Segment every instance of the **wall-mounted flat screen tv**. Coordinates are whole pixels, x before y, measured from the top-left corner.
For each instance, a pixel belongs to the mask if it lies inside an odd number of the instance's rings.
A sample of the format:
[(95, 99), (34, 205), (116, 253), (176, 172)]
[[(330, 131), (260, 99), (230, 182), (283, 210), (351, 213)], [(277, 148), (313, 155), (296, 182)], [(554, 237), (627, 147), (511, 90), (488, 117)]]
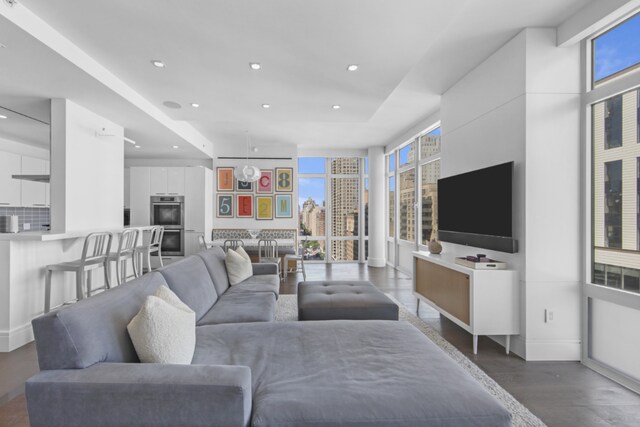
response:
[(445, 178), (438, 180), (438, 236), (441, 241), (449, 242), (512, 253), (517, 252), (517, 241), (513, 239), (512, 216), (512, 187), (514, 162), (505, 163)]

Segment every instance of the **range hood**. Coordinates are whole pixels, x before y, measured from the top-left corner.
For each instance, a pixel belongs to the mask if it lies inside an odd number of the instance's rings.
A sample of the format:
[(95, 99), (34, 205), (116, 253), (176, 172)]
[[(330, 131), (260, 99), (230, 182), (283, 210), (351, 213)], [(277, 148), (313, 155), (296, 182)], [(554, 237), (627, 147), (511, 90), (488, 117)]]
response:
[(12, 178), (15, 179), (25, 180), (37, 182), (48, 183), (50, 182), (50, 175), (12, 175)]

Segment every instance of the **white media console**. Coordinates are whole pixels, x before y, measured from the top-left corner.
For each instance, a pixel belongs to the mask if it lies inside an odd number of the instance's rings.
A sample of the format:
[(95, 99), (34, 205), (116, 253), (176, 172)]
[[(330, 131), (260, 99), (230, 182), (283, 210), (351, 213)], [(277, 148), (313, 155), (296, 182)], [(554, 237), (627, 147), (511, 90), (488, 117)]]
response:
[(430, 254), (429, 252), (415, 251), (413, 255), (413, 291), (419, 302), (424, 301), (452, 321), (473, 335), (473, 352), (477, 354), (477, 335), (506, 335), (506, 353), (509, 354), (510, 346), (510, 336), (520, 334), (519, 307), (519, 287), (518, 272), (514, 270), (476, 270), (455, 263), (455, 256), (446, 254)]

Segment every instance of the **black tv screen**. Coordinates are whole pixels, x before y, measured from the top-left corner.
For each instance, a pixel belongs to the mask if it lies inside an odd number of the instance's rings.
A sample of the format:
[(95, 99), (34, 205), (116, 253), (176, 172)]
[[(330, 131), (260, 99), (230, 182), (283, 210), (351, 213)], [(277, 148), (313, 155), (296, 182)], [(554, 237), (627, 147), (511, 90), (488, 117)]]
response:
[(476, 240), (466, 241), (465, 234), (513, 238), (512, 221), (512, 194), (513, 162), (510, 162), (449, 177), (438, 180), (438, 226), (440, 240), (477, 246)]

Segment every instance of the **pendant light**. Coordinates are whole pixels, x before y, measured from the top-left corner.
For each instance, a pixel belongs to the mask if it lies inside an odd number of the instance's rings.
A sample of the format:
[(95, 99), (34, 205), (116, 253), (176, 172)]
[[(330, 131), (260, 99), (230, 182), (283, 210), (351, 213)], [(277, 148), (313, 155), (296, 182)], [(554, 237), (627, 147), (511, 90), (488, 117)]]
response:
[(247, 155), (246, 158), (246, 164), (243, 166), (239, 166), (235, 168), (235, 175), (238, 181), (245, 182), (256, 182), (260, 177), (260, 169), (257, 167), (249, 164), (249, 152), (250, 148), (249, 139), (249, 135), (247, 131), (246, 142)]

